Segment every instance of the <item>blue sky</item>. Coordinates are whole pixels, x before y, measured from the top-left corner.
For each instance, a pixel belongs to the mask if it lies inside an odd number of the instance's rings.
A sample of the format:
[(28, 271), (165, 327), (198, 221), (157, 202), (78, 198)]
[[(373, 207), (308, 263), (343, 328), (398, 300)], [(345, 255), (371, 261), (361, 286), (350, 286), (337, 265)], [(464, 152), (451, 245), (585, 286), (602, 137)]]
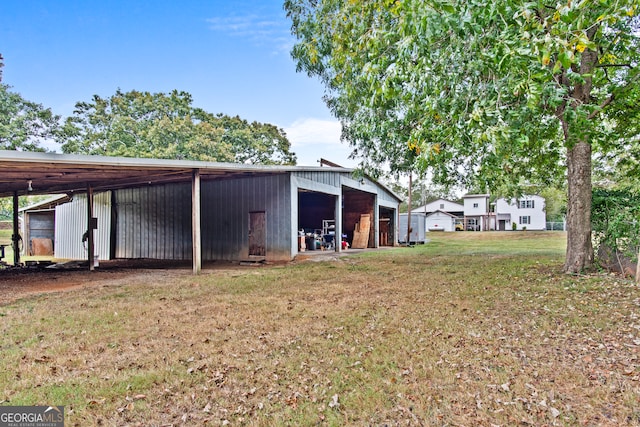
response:
[(147, 1), (73, 0), (56, 1), (8, 0), (0, 3), (0, 53), (4, 56), (3, 82), (27, 99), (39, 103), (65, 117), (71, 115), (75, 102), (90, 101), (94, 94), (107, 97), (115, 93), (116, 89), (156, 92), (168, 92), (174, 89), (190, 92), (194, 99), (194, 105), (210, 112), (237, 115), (247, 120), (271, 123), (285, 130), (298, 157), (298, 164), (315, 166), (320, 156), (347, 167), (356, 166), (356, 161), (347, 159), (350, 149), (339, 141), (340, 125), (332, 116), (322, 100), (323, 88), (319, 81), (297, 72), (289, 52), (294, 40), (280, 0)]

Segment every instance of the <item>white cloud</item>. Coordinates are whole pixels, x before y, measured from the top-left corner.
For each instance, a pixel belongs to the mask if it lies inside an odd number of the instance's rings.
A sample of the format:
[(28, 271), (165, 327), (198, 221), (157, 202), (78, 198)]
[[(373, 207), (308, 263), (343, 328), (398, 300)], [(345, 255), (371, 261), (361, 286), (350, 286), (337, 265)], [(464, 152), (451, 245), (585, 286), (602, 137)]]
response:
[(246, 39), (257, 46), (271, 45), (275, 52), (288, 52), (294, 44), (294, 39), (290, 32), (288, 21), (284, 17), (276, 16), (265, 16), (254, 14), (249, 15), (231, 16), (221, 16), (209, 18), (205, 21), (209, 24), (209, 28), (213, 31), (226, 33), (231, 36)]
[(325, 120), (310, 118), (306, 118), (297, 120), (289, 126), (284, 128), (288, 138), (291, 142), (293, 147), (299, 147), (304, 145), (317, 144), (330, 145), (341, 144), (341, 126), (340, 122), (333, 120)]
[(311, 118), (306, 118), (297, 120), (289, 126), (283, 128), (292, 146), (292, 150), (296, 153), (298, 161), (298, 165), (305, 166), (317, 166), (321, 157), (345, 167), (356, 167), (358, 162), (353, 159), (348, 159), (351, 152), (349, 144), (341, 141), (341, 126), (340, 122), (333, 120), (326, 120)]
[(233, 16), (215, 17), (207, 19), (211, 29), (215, 31), (227, 32), (233, 35), (243, 36), (259, 34), (271, 34), (281, 31), (282, 24), (277, 21), (255, 15), (246, 15), (244, 16)]

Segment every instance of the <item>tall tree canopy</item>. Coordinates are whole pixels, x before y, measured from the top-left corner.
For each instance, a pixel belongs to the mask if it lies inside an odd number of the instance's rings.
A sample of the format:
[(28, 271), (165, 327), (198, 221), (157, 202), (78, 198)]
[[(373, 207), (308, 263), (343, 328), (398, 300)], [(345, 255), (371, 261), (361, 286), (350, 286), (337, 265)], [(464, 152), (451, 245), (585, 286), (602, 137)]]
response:
[(222, 114), (214, 115), (192, 105), (192, 96), (185, 92), (173, 91), (169, 94), (132, 91), (124, 92), (118, 90), (112, 97), (105, 98), (95, 95), (91, 102), (78, 102), (73, 115), (67, 119), (59, 138), (64, 153), (73, 153), (118, 156), (269, 164), (295, 164), (296, 158), (294, 153), (290, 152), (290, 144), (283, 131), (273, 125), (255, 122), (251, 123), (238, 117), (230, 117)]
[(4, 65), (2, 56), (0, 53), (0, 149), (7, 150), (32, 151), (44, 151), (40, 144), (44, 141), (52, 139), (58, 127), (60, 117), (53, 114), (51, 110), (39, 104), (25, 100), (20, 94), (10, 91), (11, 87), (2, 83), (2, 69)]
[[(299, 39), (292, 52), (299, 69), (319, 78), (326, 85), (326, 102), (343, 124), (343, 135), (365, 159), (362, 165), (375, 171), (379, 163), (387, 162), (391, 170), (430, 170), (437, 182), (478, 186), (478, 182), (489, 189), (512, 186), (525, 180), (541, 183), (552, 181), (566, 174), (568, 190), (568, 240), (565, 270), (576, 273), (591, 266), (594, 257), (591, 241), (591, 148), (607, 145), (593, 143), (596, 134), (609, 144), (621, 144), (618, 119), (606, 116), (607, 108), (626, 99), (638, 86), (638, 39), (637, 24), (638, 0), (563, 0), (556, 2), (504, 0), (285, 0), (285, 7), (292, 22), (292, 32)], [(628, 104), (637, 113), (639, 105)], [(609, 137), (602, 129), (606, 122)]]

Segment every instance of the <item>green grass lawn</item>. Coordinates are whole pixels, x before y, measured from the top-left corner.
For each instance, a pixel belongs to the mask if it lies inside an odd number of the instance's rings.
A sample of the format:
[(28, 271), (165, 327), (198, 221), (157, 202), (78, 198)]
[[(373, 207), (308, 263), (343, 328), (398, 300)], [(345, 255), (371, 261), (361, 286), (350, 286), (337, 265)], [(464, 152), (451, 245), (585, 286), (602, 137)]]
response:
[(5, 247), (5, 254), (4, 261), (13, 264), (13, 251), (11, 247), (11, 237), (13, 233), (11, 229), (0, 229), (0, 244), (9, 245)]
[(106, 285), (32, 297), (0, 307), (0, 402), (4, 405), (65, 405), (67, 425), (466, 425), (640, 425), (640, 319), (640, 291), (633, 281), (607, 274), (572, 276), (561, 274), (566, 236), (562, 233), (509, 232), (479, 233), (432, 233), (426, 245), (369, 252), (332, 261), (205, 271), (197, 277), (184, 272), (149, 271)]

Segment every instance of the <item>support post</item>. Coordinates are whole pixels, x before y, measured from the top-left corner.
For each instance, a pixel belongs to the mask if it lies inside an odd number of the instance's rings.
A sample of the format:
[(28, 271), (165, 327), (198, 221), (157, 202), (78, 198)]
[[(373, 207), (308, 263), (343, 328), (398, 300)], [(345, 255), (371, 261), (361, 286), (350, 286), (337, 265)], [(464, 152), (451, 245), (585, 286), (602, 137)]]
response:
[(200, 175), (199, 169), (194, 169), (192, 179), (192, 230), (193, 252), (193, 274), (197, 275), (201, 270), (202, 264), (201, 241), (201, 206)]
[(88, 259), (89, 271), (95, 271), (94, 260), (94, 256), (95, 250), (94, 246), (93, 209), (93, 190), (91, 185), (87, 183), (87, 245)]
[(14, 266), (18, 266), (20, 263), (20, 243), (21, 239), (19, 227), (19, 197), (17, 192), (14, 192), (13, 199), (13, 231), (12, 238), (13, 258)]
[(342, 203), (342, 194), (341, 194), (335, 197), (334, 219), (335, 217), (334, 225), (335, 229), (334, 230), (335, 233), (334, 238), (334, 252), (342, 252), (342, 211), (341, 207)]

